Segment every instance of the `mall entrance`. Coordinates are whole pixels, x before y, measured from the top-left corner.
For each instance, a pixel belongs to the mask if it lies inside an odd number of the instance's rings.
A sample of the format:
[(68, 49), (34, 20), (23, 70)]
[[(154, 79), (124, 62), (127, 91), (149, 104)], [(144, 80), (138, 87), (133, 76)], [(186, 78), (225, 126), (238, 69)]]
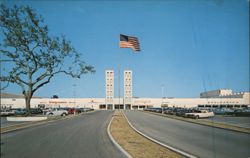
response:
[(130, 110), (131, 108), (131, 104), (125, 104), (125, 108), (126, 110)]
[(122, 104), (115, 104), (114, 108), (117, 109), (124, 109), (124, 105)]

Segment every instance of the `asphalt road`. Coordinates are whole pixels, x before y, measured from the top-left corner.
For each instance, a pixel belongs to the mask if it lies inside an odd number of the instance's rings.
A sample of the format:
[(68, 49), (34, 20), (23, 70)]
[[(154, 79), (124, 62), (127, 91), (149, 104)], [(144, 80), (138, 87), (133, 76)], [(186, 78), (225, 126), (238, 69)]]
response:
[(22, 123), (25, 123), (23, 122), (11, 122), (7, 121), (7, 118), (5, 117), (1, 117), (1, 125), (0, 125), (2, 128), (5, 127), (14, 125)]
[(134, 127), (145, 134), (159, 141), (176, 148), (199, 157), (208, 158), (237, 158), (235, 157), (244, 158), (250, 158), (250, 134), (247, 134), (221, 129), (200, 125), (172, 119), (159, 116), (143, 112), (135, 111), (125, 111), (126, 115)]
[(77, 117), (53, 122), (8, 133), (4, 134), (1, 134), (1, 158), (46, 158), (99, 158), (114, 158), (124, 157), (120, 151), (116, 148), (110, 140), (106, 131), (109, 122), (114, 111), (97, 111), (92, 113), (87, 114)]

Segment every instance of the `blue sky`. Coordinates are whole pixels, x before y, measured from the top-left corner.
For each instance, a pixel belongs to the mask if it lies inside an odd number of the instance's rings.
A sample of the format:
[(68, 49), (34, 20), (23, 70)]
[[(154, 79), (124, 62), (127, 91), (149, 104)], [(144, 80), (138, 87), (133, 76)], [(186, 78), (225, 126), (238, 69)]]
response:
[[(53, 36), (63, 34), (82, 55), (84, 60), (95, 67), (97, 73), (84, 75), (81, 79), (72, 79), (64, 75), (58, 75), (51, 82), (36, 92), (35, 96), (51, 97), (54, 93), (62, 97), (73, 97), (75, 92), (75, 97), (105, 97), (105, 84), (104, 71), (107, 69), (114, 69), (115, 73), (115, 94), (117, 94), (118, 86), (117, 82), (118, 78), (118, 65), (121, 64), (121, 70), (129, 69), (133, 71), (133, 96), (140, 97), (161, 97), (163, 84), (165, 88), (164, 89), (163, 95), (169, 97), (199, 97), (199, 93), (206, 90), (212, 90), (222, 88), (230, 88), (237, 92), (242, 91), (249, 91), (249, 1), (245, 0), (213, 0), (209, 1), (205, 0), (193, 0), (189, 1), (179, 0), (175, 1), (171, 0), (163, 1), (144, 0), (140, 1), (22, 1), (24, 2), (13, 1), (5, 2), (10, 6), (14, 4), (21, 5), (29, 5), (45, 18), (45, 22), (49, 28), (49, 33)], [(141, 52), (135, 53), (130, 49), (123, 49), (119, 48), (119, 34), (133, 35), (139, 38), (141, 45)], [(19, 93), (22, 91), (16, 86), (12, 85), (4, 91), (8, 92)]]

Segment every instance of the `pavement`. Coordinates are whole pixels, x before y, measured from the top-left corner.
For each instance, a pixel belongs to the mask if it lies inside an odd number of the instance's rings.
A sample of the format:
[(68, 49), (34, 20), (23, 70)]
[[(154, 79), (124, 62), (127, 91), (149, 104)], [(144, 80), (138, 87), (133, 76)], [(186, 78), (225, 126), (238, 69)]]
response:
[(206, 126), (196, 124), (182, 121), (159, 116), (148, 113), (145, 113), (133, 110), (128, 110), (124, 112), (134, 127), (143, 133), (163, 143), (171, 146), (196, 156), (206, 158), (218, 157), (223, 158), (236, 158), (234, 157), (249, 158), (250, 156), (250, 134), (243, 133), (237, 132)]
[(7, 117), (1, 117), (1, 128), (10, 126), (15, 125), (22, 123), (26, 123), (24, 122), (13, 122), (7, 121)]
[(109, 158), (114, 157), (119, 158), (124, 156), (119, 150), (110, 140), (106, 131), (109, 122), (112, 116), (113, 111), (95, 111), (97, 112), (85, 114), (81, 116), (68, 119), (60, 120), (43, 124), (38, 126), (35, 126), (7, 133), (1, 134), (1, 158), (18, 158), (22, 157), (29, 158), (42, 158), (46, 157), (55, 158), (79, 158), (83, 157), (94, 158)]
[(205, 119), (212, 122), (222, 123), (231, 125), (245, 128), (250, 128), (250, 117), (237, 117), (233, 116), (221, 115), (214, 115), (216, 116), (211, 118)]

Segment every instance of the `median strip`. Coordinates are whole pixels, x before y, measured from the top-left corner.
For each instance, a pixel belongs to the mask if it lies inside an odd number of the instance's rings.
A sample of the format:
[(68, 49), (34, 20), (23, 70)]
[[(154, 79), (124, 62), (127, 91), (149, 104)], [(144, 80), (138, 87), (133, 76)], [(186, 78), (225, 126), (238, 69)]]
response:
[(158, 113), (146, 111), (141, 111), (144, 112), (160, 116), (169, 118), (183, 121), (197, 124), (202, 125), (218, 128), (223, 129), (239, 132), (250, 134), (250, 128), (247, 128), (235, 126), (227, 124), (217, 122), (213, 122), (200, 119), (193, 119), (180, 117), (172, 115), (169, 115)]
[(123, 115), (121, 111), (116, 111), (113, 117), (113, 118), (110, 129), (111, 129), (111, 133), (113, 137), (123, 149), (127, 151), (132, 157), (137, 158), (155, 157), (160, 158), (166, 158), (164, 157), (171, 158), (176, 158), (183, 157), (183, 156), (177, 153), (150, 140), (141, 135), (131, 128), (128, 123), (126, 119)]

